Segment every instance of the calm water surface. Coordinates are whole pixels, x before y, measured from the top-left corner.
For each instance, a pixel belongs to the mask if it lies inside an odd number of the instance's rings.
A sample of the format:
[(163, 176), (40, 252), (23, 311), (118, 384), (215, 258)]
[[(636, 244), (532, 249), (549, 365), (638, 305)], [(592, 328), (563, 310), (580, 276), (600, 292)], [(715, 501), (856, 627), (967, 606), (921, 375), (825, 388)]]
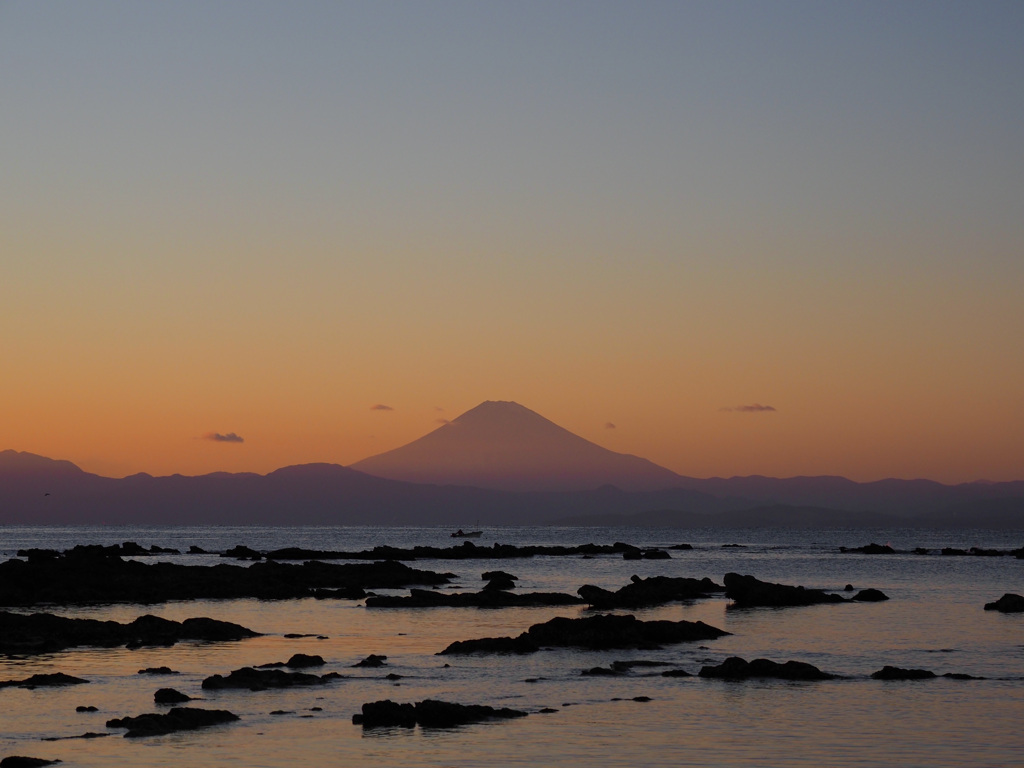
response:
[[(436, 657), (453, 640), (518, 633), (553, 616), (584, 616), (583, 609), (367, 609), (358, 601), (207, 601), (49, 609), (63, 615), (129, 621), (147, 612), (173, 619), (208, 616), (244, 624), (265, 636), (235, 643), (182, 644), (169, 648), (79, 650), (21, 659), (0, 658), (0, 680), (58, 671), (87, 678), (89, 685), (49, 690), (0, 689), (0, 756), (25, 753), (83, 766), (200, 764), (274, 767), (316, 765), (475, 766), (514, 765), (680, 766), (811, 765), (1007, 766), (1020, 764), (1024, 748), (1024, 616), (985, 612), (982, 606), (1007, 592), (1024, 593), (1024, 561), (1008, 558), (842, 555), (837, 548), (877, 541), (899, 547), (1020, 547), (1019, 534), (1002, 532), (688, 530), (548, 528), (487, 529), (478, 546), (628, 542), (640, 546), (694, 544), (665, 561), (625, 561), (618, 557), (419, 561), (418, 567), (456, 573), (458, 589), (480, 589), (482, 571), (498, 568), (519, 576), (519, 591), (574, 591), (585, 582), (616, 590), (634, 575), (708, 576), (718, 582), (731, 570), (778, 582), (830, 589), (877, 587), (893, 598), (886, 603), (736, 610), (723, 598), (638, 611), (637, 617), (702, 620), (734, 634), (717, 640), (648, 652), (551, 650), (524, 657)], [(18, 548), (130, 541), (184, 549), (194, 544), (214, 551), (241, 544), (263, 549), (289, 546), (357, 550), (381, 544), (450, 546), (447, 529), (430, 528), (0, 528), (0, 559), (12, 557)], [(692, 672), (732, 655), (808, 661), (845, 679), (812, 683), (662, 678), (658, 669), (618, 678), (581, 677), (580, 670), (628, 658), (664, 661)], [(527, 718), (437, 731), (386, 729), (365, 732), (350, 722), (362, 703), (387, 698), (406, 702), (432, 698), (519, 708), (532, 713)], [(228, 709), (242, 717), (238, 724), (145, 739), (107, 738), (45, 742), (41, 738), (104, 731), (107, 718), (158, 711), (151, 695), (165, 685), (205, 699), (196, 706)], [(273, 691), (200, 691), (202, 678), (245, 666), (285, 660), (294, 652), (317, 653), (345, 678), (322, 688)], [(886, 664), (984, 676), (987, 680), (873, 681), (868, 675)], [(388, 666), (378, 670), (351, 667), (371, 652), (388, 656)], [(140, 676), (137, 669), (164, 664), (182, 673), (173, 677)], [(224, 562), (215, 556), (162, 557), (192, 564)], [(326, 635), (327, 639), (283, 637), (287, 632)], [(77, 705), (97, 705), (99, 713), (76, 713)], [(397, 683), (384, 679), (390, 671), (404, 676)]]

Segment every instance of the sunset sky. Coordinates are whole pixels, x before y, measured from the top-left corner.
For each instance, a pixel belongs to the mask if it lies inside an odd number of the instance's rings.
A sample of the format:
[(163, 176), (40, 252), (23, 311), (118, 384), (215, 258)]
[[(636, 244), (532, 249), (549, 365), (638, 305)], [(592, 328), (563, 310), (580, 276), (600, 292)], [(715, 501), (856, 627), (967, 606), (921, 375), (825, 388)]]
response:
[(484, 400), (514, 400), (607, 449), (637, 454), (689, 476), (840, 474), (859, 480), (924, 477), (948, 482), (1024, 479), (1024, 3), (1018, 2), (249, 2), (4, 2), (0, 20), (0, 446), (65, 459), (104, 475), (257, 471), (316, 460), (347, 464), (411, 441)]

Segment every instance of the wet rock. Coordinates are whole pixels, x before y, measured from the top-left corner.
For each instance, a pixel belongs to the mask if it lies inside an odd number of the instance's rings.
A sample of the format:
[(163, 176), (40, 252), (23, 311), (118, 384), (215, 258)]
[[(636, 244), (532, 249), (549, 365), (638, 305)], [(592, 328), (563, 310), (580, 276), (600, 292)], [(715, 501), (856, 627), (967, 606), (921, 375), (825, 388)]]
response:
[(625, 670), (620, 671), (609, 667), (609, 668), (597, 666), (592, 668), (581, 670), (581, 676), (618, 676), (626, 674)]
[(82, 739), (89, 739), (102, 738), (111, 735), (107, 733), (86, 732), (85, 733), (73, 736), (55, 737), (45, 737), (40, 740), (50, 742), (56, 741)]
[(212, 554), (200, 547), (195, 545), (191, 545), (188, 550), (188, 554)]
[(660, 560), (671, 559), (670, 553), (664, 550), (652, 548), (642, 550), (642, 559), (651, 560)]
[(593, 608), (605, 610), (615, 608), (637, 608), (647, 606), (661, 605), (670, 602), (696, 599), (709, 597), (713, 593), (723, 592), (725, 588), (708, 579), (678, 578), (659, 576), (644, 578), (633, 575), (630, 583), (613, 592), (593, 585), (585, 585), (576, 590), (580, 597)]
[(934, 672), (922, 669), (909, 669), (886, 665), (881, 669), (871, 674), (871, 678), (878, 680), (918, 680), (935, 678), (938, 676)]
[(366, 729), (381, 727), (400, 727), (413, 728), (416, 723), (415, 708), (413, 704), (407, 703), (401, 704), (388, 699), (376, 702), (364, 703), (361, 707), (361, 713), (353, 715), (352, 723), (361, 725)]
[(645, 696), (637, 696), (632, 698), (632, 701), (642, 703), (650, 702), (652, 700), (651, 697)]
[(673, 550), (677, 550), (684, 551), (693, 550), (693, 545), (686, 543), (680, 543), (682, 544), (673, 545), (667, 548)]
[(193, 698), (172, 688), (161, 688), (156, 691), (154, 695), (154, 701), (158, 704), (176, 704), (191, 701)]
[(384, 677), (390, 681), (396, 681), (404, 678), (403, 676), (395, 673), (390, 673)]
[(549, 606), (576, 605), (584, 603), (581, 599), (564, 593), (532, 593), (518, 594), (498, 589), (486, 589), (475, 593), (446, 593), (429, 590), (412, 589), (409, 596), (378, 596), (368, 597), (365, 604), (367, 608), (470, 607), (485, 608)]
[(414, 704), (416, 721), (423, 728), (446, 728), (496, 719), (508, 719), (528, 716), (526, 712), (507, 708), (498, 708), (482, 705), (468, 705), (428, 699)]
[(594, 555), (621, 554), (625, 551), (639, 548), (619, 541), (611, 545), (586, 544), (577, 546), (552, 546), (538, 545), (518, 546), (495, 543), (492, 547), (479, 546), (470, 541), (466, 541), (459, 545), (448, 547), (417, 546), (409, 548), (378, 546), (370, 550), (354, 551), (339, 551), (317, 550), (291, 547), (265, 552), (265, 558), (272, 560), (364, 560), (373, 559), (406, 560), (432, 559), (453, 560), (481, 559), (488, 560), (528, 558), (539, 556), (579, 556), (590, 557)]
[(315, 599), (321, 600), (328, 599), (337, 599), (356, 600), (365, 598), (368, 593), (360, 587), (346, 587), (348, 588), (330, 589), (317, 589), (313, 590), (312, 595)]
[(786, 680), (797, 680), (804, 681), (837, 679), (836, 675), (826, 673), (808, 663), (791, 660), (781, 664), (767, 659), (760, 658), (749, 662), (739, 657), (729, 657), (718, 666), (703, 666), (699, 673), (699, 677), (737, 680), (755, 678), (772, 678)]
[(97, 712), (98, 708), (94, 706), (90, 705), (86, 706), (85, 705), (81, 705), (76, 707), (76, 712), (83, 712), (81, 713), (90, 712)]
[(246, 689), (256, 691), (274, 688), (321, 685), (341, 677), (338, 673), (330, 673), (320, 676), (314, 674), (297, 672), (287, 672), (278, 669), (262, 670), (246, 667), (231, 672), (226, 677), (218, 674), (205, 678), (200, 686), (204, 689)]
[(31, 689), (39, 687), (60, 687), (64, 686), (85, 684), (90, 681), (62, 673), (47, 673), (45, 674), (36, 674), (22, 680), (12, 680), (0, 681), (0, 688), (7, 687), (19, 687)]
[(126, 728), (125, 738), (129, 738), (159, 735), (186, 730), (195, 730), (201, 728), (239, 720), (238, 716), (226, 710), (211, 710), (196, 708), (173, 708), (167, 714), (149, 713), (137, 716), (108, 720), (106, 724), (108, 728)]
[(766, 606), (770, 607), (803, 606), (827, 603), (847, 602), (842, 596), (815, 589), (807, 589), (801, 586), (792, 586), (761, 581), (752, 576), (733, 573), (727, 573), (724, 578), (726, 594), (737, 606)]
[(180, 640), (236, 640), (259, 635), (240, 625), (204, 618), (194, 618), (179, 622), (148, 615), (140, 617), (128, 624), (90, 619), (76, 619), (38, 613), (29, 615), (0, 612), (0, 653), (47, 653), (82, 646), (114, 647), (121, 646), (132, 648), (148, 645), (164, 646), (172, 645)]
[(507, 572), (498, 570), (484, 572), (481, 576), (482, 580), (487, 581), (492, 581), (496, 579), (502, 579), (514, 581), (519, 580), (519, 577)]
[(319, 590), (376, 589), (446, 584), (454, 575), (414, 569), (396, 561), (335, 564), (314, 561), (300, 564), (259, 562), (247, 567), (222, 563), (214, 566), (186, 565), (165, 562), (149, 563), (106, 555), (101, 552), (24, 561), (15, 559), (0, 564), (0, 606), (28, 606), (40, 603), (68, 605), (120, 602), (154, 603), (177, 600), (254, 598), (261, 599), (288, 599), (314, 596)]
[(862, 590), (851, 598), (852, 601), (867, 602), (877, 602), (889, 600), (888, 596), (879, 590), (872, 588)]
[(510, 590), (516, 588), (515, 580), (507, 574), (503, 574), (492, 577), (483, 588), (484, 591), (493, 591), (497, 590), (502, 591)]
[(636, 547), (630, 547), (621, 553), (624, 560), (639, 560), (643, 559), (643, 554), (642, 550)]
[(631, 615), (615, 615), (607, 614), (574, 619), (558, 617), (544, 623), (534, 625), (517, 637), (487, 638), (452, 643), (440, 654), (493, 653), (532, 653), (543, 647), (576, 647), (595, 650), (621, 648), (658, 649), (662, 644), (711, 639), (730, 634), (702, 622), (674, 621), (642, 621)]
[(243, 545), (237, 545), (221, 554), (222, 557), (244, 560), (259, 560), (264, 556), (259, 552)]
[(548, 714), (557, 712), (560, 710), (553, 708), (549, 707), (545, 707), (537, 711), (542, 714)]
[(993, 610), (1006, 613), (1017, 612), (1024, 612), (1024, 596), (1013, 593), (1006, 593), (995, 602), (985, 604), (984, 610)]
[(665, 670), (661, 674), (662, 677), (692, 677), (692, 674), (684, 670), (681, 669)]
[(316, 666), (321, 666), (325, 664), (324, 659), (318, 655), (309, 655), (298, 653), (291, 656), (287, 662), (276, 662), (258, 665), (256, 669), (280, 668), (285, 667), (294, 669), (301, 668), (306, 668)]
[(353, 665), (353, 667), (361, 667), (378, 668), (384, 666), (387, 658), (385, 655), (380, 655), (370, 654), (370, 655)]
[(845, 553), (857, 553), (873, 555), (890, 554), (895, 554), (897, 551), (888, 545), (882, 545), (875, 543), (871, 543), (860, 547), (849, 548), (845, 547), (839, 547), (840, 552)]
[(159, 667), (150, 667), (142, 669), (139, 669), (137, 674), (154, 675), (177, 675), (181, 673), (166, 666), (161, 666)]
[(33, 757), (23, 756), (9, 756), (0, 760), (0, 768), (33, 768), (61, 763), (62, 761), (58, 759), (51, 760)]

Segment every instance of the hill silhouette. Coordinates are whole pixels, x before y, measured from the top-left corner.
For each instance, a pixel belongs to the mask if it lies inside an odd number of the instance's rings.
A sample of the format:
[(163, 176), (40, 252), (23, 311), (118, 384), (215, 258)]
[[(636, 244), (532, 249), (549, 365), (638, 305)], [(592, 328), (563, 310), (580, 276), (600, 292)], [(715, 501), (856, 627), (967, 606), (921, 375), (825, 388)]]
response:
[(648, 460), (632, 455), (613, 452), (574, 434), (518, 403), (506, 401), (486, 401), (419, 439), (395, 449), (352, 464), (351, 468), (376, 476), (395, 480), (442, 485), (460, 485), (508, 491), (568, 491), (589, 490), (608, 485), (627, 491), (651, 491), (679, 487), (685, 478)]

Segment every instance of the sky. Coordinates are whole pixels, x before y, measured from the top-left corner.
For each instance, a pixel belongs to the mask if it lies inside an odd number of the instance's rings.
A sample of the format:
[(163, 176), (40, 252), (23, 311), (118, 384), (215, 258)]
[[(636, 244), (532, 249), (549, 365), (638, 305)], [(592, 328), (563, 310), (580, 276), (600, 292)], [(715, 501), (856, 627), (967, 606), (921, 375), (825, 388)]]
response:
[(68, 460), (103, 475), (261, 471), (315, 460), (347, 464), (412, 441), (484, 400), (514, 400), (607, 449), (640, 455), (689, 477), (835, 474), (858, 480), (924, 477), (946, 482), (1024, 479), (1024, 8), (1021, 2), (412, 2), (0, 2), (0, 446)]

